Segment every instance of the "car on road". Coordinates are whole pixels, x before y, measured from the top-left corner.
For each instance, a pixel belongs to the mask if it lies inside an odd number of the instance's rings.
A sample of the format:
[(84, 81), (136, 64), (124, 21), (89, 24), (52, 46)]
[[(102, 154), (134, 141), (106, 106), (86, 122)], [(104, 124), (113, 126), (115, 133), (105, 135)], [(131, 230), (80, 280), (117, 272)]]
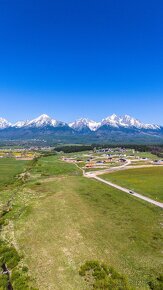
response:
[(130, 194), (134, 194), (134, 191), (130, 190), (129, 191)]

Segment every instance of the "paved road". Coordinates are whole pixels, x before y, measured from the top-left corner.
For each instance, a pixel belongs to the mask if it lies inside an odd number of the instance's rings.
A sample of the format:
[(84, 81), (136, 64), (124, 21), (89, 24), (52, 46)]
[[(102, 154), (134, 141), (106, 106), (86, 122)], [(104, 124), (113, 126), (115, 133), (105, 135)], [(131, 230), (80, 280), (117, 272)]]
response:
[(131, 165), (133, 164), (129, 161), (128, 161), (123, 165), (115, 167), (111, 167), (107, 169), (104, 169), (95, 171), (91, 171), (88, 173), (94, 173), (97, 175), (95, 176), (100, 175), (101, 175), (114, 172), (117, 171), (132, 169), (150, 168), (153, 167), (163, 167), (163, 165), (141, 165), (135, 166), (137, 165)]
[[(101, 175), (103, 174), (112, 172), (127, 169), (125, 168), (131, 164), (131, 162), (132, 161), (128, 160), (123, 164), (119, 166), (113, 167), (112, 167), (105, 169), (98, 170), (91, 172), (90, 170), (90, 173), (95, 173), (97, 175)], [(87, 173), (86, 174), (87, 176)]]
[(158, 207), (163, 208), (163, 203), (161, 203), (147, 197), (135, 192), (135, 191), (131, 193), (129, 189), (125, 188), (111, 182), (105, 180), (97, 176), (96, 177), (96, 172), (92, 173), (94, 172), (88, 172), (90, 173), (85, 173), (84, 176), (89, 178), (93, 178), (108, 185), (113, 187), (126, 193), (136, 197), (152, 204)]
[[(131, 166), (133, 165), (129, 166), (131, 163), (131, 161), (130, 160), (126, 160), (128, 161), (123, 165), (117, 167), (113, 167), (108, 169), (103, 170), (86, 172), (76, 164), (77, 167), (81, 170), (82, 170), (84, 176), (88, 178), (93, 178), (108, 185), (113, 187), (126, 193), (136, 197), (152, 204), (158, 207), (163, 208), (163, 203), (159, 202), (156, 201), (140, 194), (136, 192), (135, 191), (131, 193), (129, 189), (125, 188), (111, 182), (105, 180), (97, 176), (99, 175), (116, 171), (125, 170), (133, 168), (139, 168), (152, 167), (156, 167), (157, 165), (149, 165)], [(159, 167), (162, 165), (158, 165), (159, 166)]]

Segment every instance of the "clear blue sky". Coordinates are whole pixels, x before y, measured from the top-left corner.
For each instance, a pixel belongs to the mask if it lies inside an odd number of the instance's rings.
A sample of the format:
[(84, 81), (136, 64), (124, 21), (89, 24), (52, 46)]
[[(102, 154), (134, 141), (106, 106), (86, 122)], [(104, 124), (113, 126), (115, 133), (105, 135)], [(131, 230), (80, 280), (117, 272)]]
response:
[(43, 0), (0, 0), (0, 116), (13, 121), (32, 118), (42, 113), (46, 113), (60, 120), (70, 121), (83, 116), (98, 120), (112, 113), (123, 114), (130, 114), (144, 121), (163, 124), (163, 0), (153, 0)]

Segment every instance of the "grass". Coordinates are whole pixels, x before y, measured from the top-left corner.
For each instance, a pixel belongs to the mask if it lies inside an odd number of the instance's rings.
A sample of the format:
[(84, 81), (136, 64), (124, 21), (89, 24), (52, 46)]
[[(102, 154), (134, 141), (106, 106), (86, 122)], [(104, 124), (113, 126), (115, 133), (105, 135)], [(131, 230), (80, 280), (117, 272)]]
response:
[(83, 177), (78, 169), (75, 165), (62, 162), (57, 156), (51, 157), (41, 158), (31, 172), (34, 176), (20, 190), (15, 198), (12, 213), (10, 213), (10, 222), (6, 227), (4, 231), (4, 237), (10, 239), (24, 256), (24, 262), (28, 267), (32, 276), (35, 278), (37, 286), (40, 290), (49, 289), (86, 290), (87, 286), (79, 273), (80, 266), (89, 260), (98, 260), (114, 267), (116, 271), (128, 277), (130, 285), (135, 289), (149, 289), (148, 283), (152, 276), (156, 277), (161, 271), (162, 222), (161, 219), (161, 209), (155, 207), (143, 201), (139, 201), (128, 195), (98, 182)]
[(48, 157), (40, 158), (37, 163), (35, 167), (33, 172), (36, 173), (47, 176), (55, 175), (59, 176), (58, 175), (66, 174), (69, 175), (74, 174), (72, 175), (77, 175), (81, 174), (80, 170), (72, 164), (61, 161), (59, 157), (58, 159), (58, 156), (50, 156)]
[[(152, 277), (155, 279), (161, 272), (162, 221), (161, 210), (143, 201), (134, 199), (133, 197), (103, 184), (95, 180), (91, 180), (83, 177), (80, 170), (73, 164), (69, 164), (60, 160), (61, 156), (53, 156), (41, 158), (35, 163), (30, 171), (30, 180), (18, 187), (12, 203), (12, 210), (6, 214), (6, 222), (1, 232), (1, 237), (11, 245), (15, 247), (21, 257), (21, 263), (23, 268), (27, 266), (29, 269), (29, 275), (34, 278), (33, 282), (39, 290), (49, 289), (84, 290), (90, 289), (83, 278), (79, 274), (80, 267), (87, 261), (92, 260), (96, 260), (100, 263), (104, 262), (108, 265), (114, 267), (115, 271), (127, 277), (131, 286), (135, 289), (149, 289), (148, 284)], [(2, 193), (1, 199), (8, 196), (15, 187), (11, 184), (10, 188)]]
[(148, 168), (130, 169), (126, 170), (108, 174), (103, 175), (102, 177), (107, 180), (112, 181), (112, 182), (142, 194), (158, 201), (159, 201), (163, 202), (163, 167), (150, 167), (152, 168)]
[(23, 161), (17, 160), (10, 158), (4, 158), (0, 159), (0, 189), (1, 189), (6, 185), (10, 183), (10, 184), (15, 180), (15, 176), (22, 172), (24, 170), (27, 163), (27, 161)]
[[(14, 234), (12, 227), (10, 227), (11, 221), (14, 217), (13, 212), (13, 205), (19, 206), (15, 203), (17, 195), (19, 189), (23, 187), (23, 183), (19, 181), (15, 177), (27, 168), (27, 162), (17, 161), (13, 159), (9, 158), (7, 159), (0, 160), (0, 177), (1, 175), (0, 182), (1, 193), (0, 198), (0, 273), (0, 290), (9, 289), (12, 284), (11, 288), (16, 290), (23, 289), (27, 289), (34, 290), (33, 285), (33, 279), (31, 279), (27, 272), (28, 268), (23, 265), (22, 255), (19, 255), (17, 245), (15, 244), (15, 240), (11, 239), (11, 234)], [(9, 274), (5, 273), (8, 269)]]
[(141, 158), (148, 158), (152, 160), (159, 160), (160, 158), (156, 155), (153, 154), (149, 152), (138, 152), (137, 154), (137, 152), (133, 155), (138, 156)]
[(132, 155), (142, 158), (148, 158), (152, 160), (160, 160), (158, 159), (160, 158), (155, 155), (149, 152), (140, 152), (134, 151), (134, 152), (133, 154), (133, 150), (129, 150), (124, 153), (128, 156)]

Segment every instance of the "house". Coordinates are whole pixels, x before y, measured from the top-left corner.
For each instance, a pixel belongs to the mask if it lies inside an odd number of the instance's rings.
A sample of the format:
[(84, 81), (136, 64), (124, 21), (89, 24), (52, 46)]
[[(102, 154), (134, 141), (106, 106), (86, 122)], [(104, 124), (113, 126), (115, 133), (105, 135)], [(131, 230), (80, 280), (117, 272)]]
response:
[(122, 158), (120, 158), (119, 161), (124, 163), (125, 161), (126, 163), (126, 159)]
[(87, 163), (85, 167), (88, 168), (92, 168), (93, 166), (93, 164), (91, 163), (88, 164)]
[(163, 160), (155, 160), (153, 163), (156, 165), (163, 165)]

